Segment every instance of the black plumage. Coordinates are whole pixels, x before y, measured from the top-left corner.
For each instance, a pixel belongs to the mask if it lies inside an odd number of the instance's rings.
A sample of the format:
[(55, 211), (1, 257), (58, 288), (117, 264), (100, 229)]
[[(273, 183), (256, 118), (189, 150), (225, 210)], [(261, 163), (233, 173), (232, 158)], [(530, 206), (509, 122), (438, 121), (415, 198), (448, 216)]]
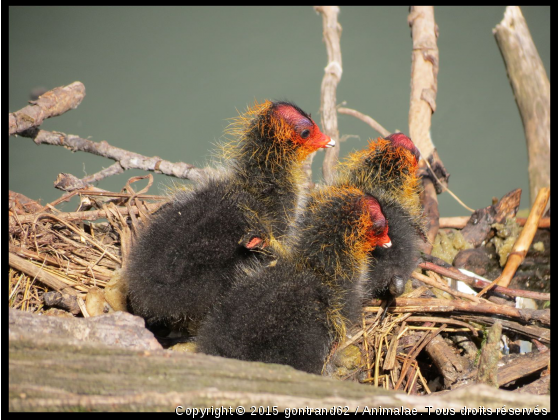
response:
[(377, 198), (388, 221), (392, 247), (388, 249), (377, 248), (373, 252), (365, 286), (366, 296), (391, 300), (403, 293), (406, 282), (417, 265), (421, 243), (426, 239), (424, 222), (420, 200), (420, 180), (416, 174), (418, 166), (419, 153), (411, 140), (402, 133), (395, 133), (387, 137), (370, 143), (368, 149), (351, 154), (339, 168), (339, 175), (333, 184), (343, 186), (354, 186)]
[(345, 189), (330, 187), (313, 193), (308, 201), (303, 215), (298, 221), (298, 242), (288, 255), (281, 255), (271, 266), (247, 267), (237, 273), (233, 285), (203, 322), (197, 338), (198, 350), (210, 354), (246, 360), (286, 364), (306, 372), (320, 373), (332, 344), (343, 339), (348, 324), (356, 321), (360, 313), (363, 296), (362, 285), (369, 261), (369, 253), (375, 246), (390, 246), (386, 222), (376, 200), (353, 188)]
[(214, 176), (191, 191), (182, 191), (176, 194), (172, 201), (158, 212), (132, 249), (124, 271), (129, 290), (128, 297), (131, 311), (143, 317), (150, 323), (163, 324), (174, 329), (193, 330), (212, 306), (218, 296), (230, 286), (231, 274), (238, 265), (265, 259), (271, 244), (283, 240), (296, 214), (304, 177), (302, 163), (307, 155), (321, 147), (332, 146), (333, 142), (322, 133), (310, 117), (293, 103), (268, 101), (254, 107), (236, 120), (229, 129), (234, 139), (223, 147), (223, 155), (227, 168), (222, 174)]

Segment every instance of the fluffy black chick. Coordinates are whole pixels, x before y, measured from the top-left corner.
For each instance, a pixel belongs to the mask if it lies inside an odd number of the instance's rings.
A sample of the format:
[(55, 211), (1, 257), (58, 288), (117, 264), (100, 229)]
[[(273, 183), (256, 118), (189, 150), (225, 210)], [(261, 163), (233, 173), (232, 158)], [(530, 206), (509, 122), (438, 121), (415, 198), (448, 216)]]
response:
[(149, 324), (162, 324), (176, 330), (194, 330), (221, 293), (229, 288), (234, 270), (238, 265), (257, 260), (266, 253), (270, 244), (283, 238), (296, 214), (303, 176), (302, 163), (306, 156), (319, 148), (328, 147), (334, 144), (328, 136), (324, 135), (310, 117), (293, 103), (268, 101), (254, 107), (236, 120), (230, 131), (236, 138), (223, 147), (227, 170), (190, 191), (179, 191), (170, 203), (158, 212), (132, 248), (123, 274), (128, 284), (128, 300), (132, 312), (145, 318)]
[(408, 137), (400, 132), (370, 142), (366, 150), (353, 153), (340, 165), (338, 178), (334, 180), (334, 185), (359, 188), (377, 198), (388, 221), (391, 234), (392, 247), (388, 249), (376, 248), (372, 253), (372, 259), (365, 288), (367, 297), (376, 297), (392, 301), (394, 297), (401, 295), (404, 290), (404, 285), (417, 265), (421, 243), (426, 240), (425, 228), (420, 199), (421, 184), (417, 174), (419, 151)]
[(233, 285), (203, 322), (197, 338), (197, 350), (208, 354), (253, 361), (286, 364), (303, 371), (320, 374), (332, 344), (345, 338), (347, 325), (356, 321), (361, 312), (362, 284), (368, 265), (370, 252), (377, 246), (391, 246), (387, 224), (376, 199), (354, 188), (340, 188), (330, 187), (313, 193), (306, 205), (305, 211), (298, 221), (299, 240), (289, 255), (280, 255), (275, 264), (269, 266), (245, 267), (237, 273)]

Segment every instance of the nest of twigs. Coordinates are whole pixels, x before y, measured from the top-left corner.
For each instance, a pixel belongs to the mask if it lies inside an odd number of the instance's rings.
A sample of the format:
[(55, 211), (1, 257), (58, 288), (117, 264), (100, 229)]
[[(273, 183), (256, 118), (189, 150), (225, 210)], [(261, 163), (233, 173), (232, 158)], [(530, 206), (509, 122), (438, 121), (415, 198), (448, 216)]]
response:
[[(499, 287), (492, 290), (487, 299), (455, 290), (442, 277), (465, 281), (479, 290), (488, 284), (462, 273), (452, 266), (436, 258), (426, 255), (407, 287), (406, 293), (392, 302), (386, 311), (387, 302), (373, 301), (364, 306), (362, 325), (354, 326), (348, 339), (336, 346), (331, 357), (335, 367), (331, 372), (337, 378), (417, 394), (453, 389), (472, 382), (485, 382), (507, 389), (516, 389), (533, 393), (547, 393), (549, 384), (550, 340), (550, 310), (515, 308), (515, 298), (521, 296), (543, 302), (550, 298), (547, 294)], [(51, 204), (44, 206), (19, 194), (10, 192), (10, 239), (9, 304), (11, 308), (34, 312), (52, 311), (52, 305), (76, 316), (89, 317), (88, 298), (95, 291), (105, 289), (125, 260), (131, 244), (142, 225), (164, 201), (165, 197), (145, 195), (149, 186), (136, 193), (129, 184), (141, 178), (132, 178), (121, 193), (114, 193), (88, 188), (63, 196), (64, 201), (76, 194), (82, 198), (77, 212), (60, 212)], [(104, 312), (114, 310), (105, 303)]]

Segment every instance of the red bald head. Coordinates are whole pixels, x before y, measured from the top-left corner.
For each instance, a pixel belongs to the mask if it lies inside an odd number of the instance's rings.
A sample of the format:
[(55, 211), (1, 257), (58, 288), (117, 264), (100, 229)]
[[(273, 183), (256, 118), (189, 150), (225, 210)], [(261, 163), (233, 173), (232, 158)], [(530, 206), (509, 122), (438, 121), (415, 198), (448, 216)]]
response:
[(323, 133), (311, 118), (309, 114), (306, 113), (294, 104), (287, 102), (274, 102), (273, 105), (275, 115), (282, 118), (294, 131), (292, 138), (294, 142), (312, 151), (321, 148), (334, 147), (334, 141), (328, 136)]
[(372, 224), (373, 224), (368, 236), (370, 243), (374, 246), (381, 246), (384, 248), (388, 248), (392, 246), (392, 244), (388, 234), (389, 229), (388, 222), (384, 215), (380, 204), (374, 197), (367, 195), (362, 199), (368, 210)]
[(410, 151), (415, 157), (418, 164), (420, 157), (420, 153), (410, 138), (405, 135), (401, 133), (395, 133), (390, 135), (384, 138), (390, 141), (395, 149), (401, 147)]

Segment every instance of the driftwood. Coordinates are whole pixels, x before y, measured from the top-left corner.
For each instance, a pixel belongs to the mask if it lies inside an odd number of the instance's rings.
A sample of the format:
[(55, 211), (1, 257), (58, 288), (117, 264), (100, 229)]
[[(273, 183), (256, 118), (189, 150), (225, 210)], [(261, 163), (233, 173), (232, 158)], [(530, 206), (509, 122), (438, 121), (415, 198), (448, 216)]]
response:
[(520, 113), (523, 122), (528, 152), (530, 193), (531, 202), (535, 202), (539, 189), (550, 186), (550, 83), (543, 64), (531, 36), (529, 29), (519, 6), (507, 6), (503, 20), (494, 28), (493, 32), (506, 66), (507, 72)]

